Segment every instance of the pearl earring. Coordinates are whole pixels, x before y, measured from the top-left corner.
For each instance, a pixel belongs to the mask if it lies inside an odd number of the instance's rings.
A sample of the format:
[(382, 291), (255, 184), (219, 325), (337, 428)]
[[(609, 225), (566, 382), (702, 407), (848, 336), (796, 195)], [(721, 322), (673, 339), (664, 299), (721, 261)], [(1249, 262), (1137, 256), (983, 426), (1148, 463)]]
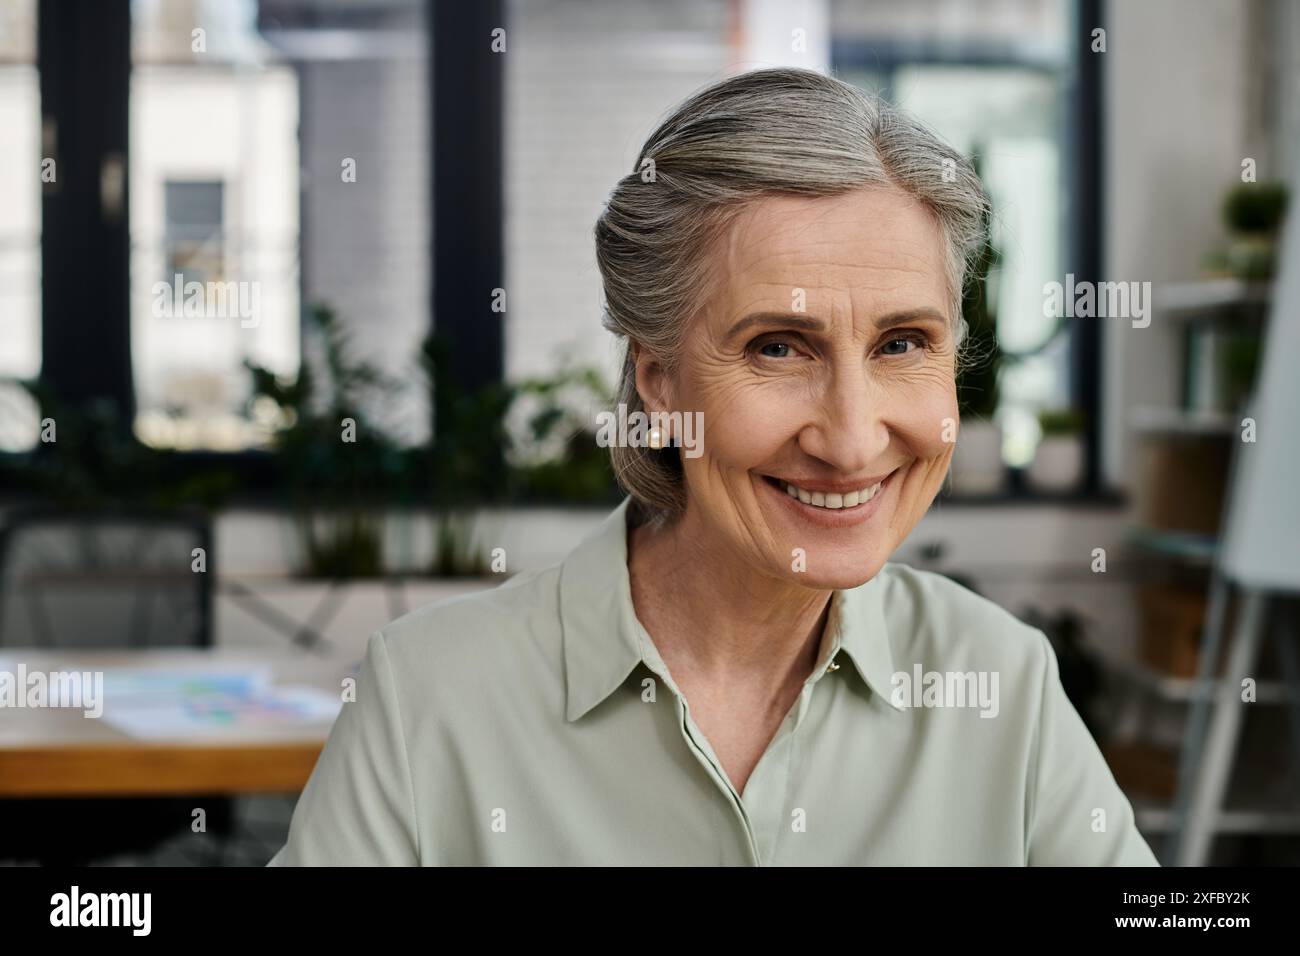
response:
[(660, 428), (652, 428), (649, 433), (648, 443), (650, 448), (655, 449), (661, 449), (663, 446), (663, 436)]

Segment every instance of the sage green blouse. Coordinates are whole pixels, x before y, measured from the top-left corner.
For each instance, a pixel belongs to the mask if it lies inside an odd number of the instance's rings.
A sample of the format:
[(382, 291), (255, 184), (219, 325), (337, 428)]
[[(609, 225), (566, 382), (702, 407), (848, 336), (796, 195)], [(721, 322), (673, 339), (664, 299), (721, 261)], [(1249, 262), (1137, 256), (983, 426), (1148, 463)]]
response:
[(370, 637), (353, 702), (345, 704), (296, 807), (287, 841), (270, 865), (1157, 865), (1096, 744), (1062, 690), (1054, 654), (1042, 633), (944, 577), (891, 563), (866, 585), (835, 593), (817, 664), (740, 794), (735, 790), (650, 638), (635, 617), (626, 569), (626, 501), (558, 566), (513, 578), (499, 588), (429, 605), (386, 626)]

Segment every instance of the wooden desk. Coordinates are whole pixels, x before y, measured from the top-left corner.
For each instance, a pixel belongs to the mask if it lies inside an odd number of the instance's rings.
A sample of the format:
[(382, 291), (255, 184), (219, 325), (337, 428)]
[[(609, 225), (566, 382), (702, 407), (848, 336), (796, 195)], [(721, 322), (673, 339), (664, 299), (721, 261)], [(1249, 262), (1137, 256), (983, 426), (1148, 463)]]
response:
[[(201, 739), (137, 740), (99, 719), (87, 718), (81, 710), (0, 707), (0, 797), (139, 796), (297, 792), (306, 784), (333, 721), (315, 722), (292, 728), (255, 728), (221, 736), (205, 735)], [(104, 671), (122, 668), (196, 671), (269, 666), (274, 684), (309, 685), (337, 694), (353, 667), (300, 654), (271, 655), (236, 649), (172, 649), (56, 652), (7, 648), (0, 652), (0, 671), (16, 674), (20, 661), (27, 672)]]

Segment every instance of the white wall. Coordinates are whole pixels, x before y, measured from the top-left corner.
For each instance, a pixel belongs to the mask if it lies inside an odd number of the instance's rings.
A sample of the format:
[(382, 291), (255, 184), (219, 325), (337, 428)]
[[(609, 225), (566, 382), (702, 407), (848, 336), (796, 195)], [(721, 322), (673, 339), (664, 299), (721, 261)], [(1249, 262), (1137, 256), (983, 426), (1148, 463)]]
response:
[[(34, 67), (26, 64), (0, 64), (0, 375), (33, 376), (39, 371), (41, 344), (40, 317), (40, 231), (42, 183), (39, 102), (39, 77)], [(11, 444), (0, 444), (0, 448), (23, 447), (21, 434)]]
[[(1106, 213), (1104, 224), (1107, 279), (1160, 282), (1197, 279), (1204, 258), (1225, 236), (1220, 213), (1224, 192), (1239, 179), (1243, 158), (1257, 158), (1259, 180), (1280, 177), (1270, 97), (1290, 104), (1292, 131), (1296, 130), (1295, 49), (1276, 39), (1291, 66), (1280, 77), (1284, 90), (1262, 73), (1275, 54), (1260, 38), (1274, 12), (1269, 0), (1224, 3), (1219, 0), (1145, 0), (1137, 3), (1110, 3), (1105, 69)], [(1105, 325), (1105, 476), (1116, 485), (1131, 485), (1136, 460), (1127, 420), (1134, 406), (1175, 404), (1180, 362), (1174, 331), (1160, 322), (1158, 313), (1148, 328), (1134, 328), (1126, 319)], [(1296, 35), (1294, 4), (1290, 5), (1290, 33)]]
[(601, 327), (601, 297), (592, 230), (614, 184), (632, 171), (639, 146), (672, 106), (698, 88), (723, 77), (729, 54), (724, 42), (725, 5), (718, 0), (645, 4), (620, 2), (599, 5), (553, 0), (532, 0), (510, 4), (510, 44), (506, 64), (505, 240), (507, 305), (506, 366), (508, 378), (552, 373), (560, 354), (601, 368), (611, 386), (618, 367), (616, 339)]
[[(893, 558), (919, 567), (921, 547), (940, 542), (946, 553), (940, 569), (970, 574), (985, 595), (1017, 615), (1030, 605), (1051, 613), (1072, 606), (1096, 624), (1091, 637), (1120, 656), (1136, 654), (1137, 619), (1130, 582), (1120, 566), (1126, 522), (1122, 511), (1108, 508), (1067, 508), (1047, 506), (938, 507), (929, 512)], [(215, 531), (215, 568), (222, 577), (235, 576), (289, 616), (307, 620), (324, 595), (325, 584), (284, 581), (296, 561), (294, 528), (286, 517), (271, 512), (231, 510), (218, 516)], [(560, 560), (607, 515), (604, 510), (536, 508), (485, 512), (479, 527), (479, 541), (485, 551), (504, 547), (508, 574), (544, 568)], [(405, 583), (357, 582), (347, 585), (345, 606), (328, 629), (331, 640), (348, 646), (405, 610), (394, 603), (414, 606), (484, 585), (469, 580), (413, 579)], [(428, 514), (391, 515), (388, 538), (388, 562), (415, 567), (430, 561), (434, 531)], [(226, 596), (218, 607), (218, 629), (223, 643), (244, 644), (283, 640), (238, 602)], [(1092, 548), (1106, 548), (1109, 569), (1104, 575), (1091, 572)]]
[[(408, 385), (401, 395), (366, 408), (370, 415), (394, 436), (416, 443), (428, 439), (430, 417), (426, 395), (417, 371), (419, 350), (430, 326), (430, 230), (428, 197), (431, 163), (425, 57), (415, 53), (363, 59), (315, 60), (301, 63), (304, 306), (322, 303), (333, 307), (352, 334), (352, 353)], [(356, 161), (356, 181), (343, 183), (340, 166), (345, 157)]]

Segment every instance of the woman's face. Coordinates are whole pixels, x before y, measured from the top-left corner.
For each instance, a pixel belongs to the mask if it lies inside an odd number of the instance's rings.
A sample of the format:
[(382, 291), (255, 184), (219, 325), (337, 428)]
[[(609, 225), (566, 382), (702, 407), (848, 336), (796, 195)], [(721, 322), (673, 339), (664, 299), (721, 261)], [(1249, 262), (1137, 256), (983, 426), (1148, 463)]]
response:
[(646, 362), (638, 384), (661, 397), (649, 407), (703, 413), (702, 454), (683, 460), (688, 502), (685, 520), (762, 573), (820, 589), (854, 587), (872, 578), (920, 519), (940, 488), (953, 452), (957, 417), (953, 335), (941, 232), (928, 210), (902, 191), (885, 186), (825, 198), (768, 197), (747, 207), (717, 245), (718, 287), (689, 329), (679, 366), (669, 375)]

